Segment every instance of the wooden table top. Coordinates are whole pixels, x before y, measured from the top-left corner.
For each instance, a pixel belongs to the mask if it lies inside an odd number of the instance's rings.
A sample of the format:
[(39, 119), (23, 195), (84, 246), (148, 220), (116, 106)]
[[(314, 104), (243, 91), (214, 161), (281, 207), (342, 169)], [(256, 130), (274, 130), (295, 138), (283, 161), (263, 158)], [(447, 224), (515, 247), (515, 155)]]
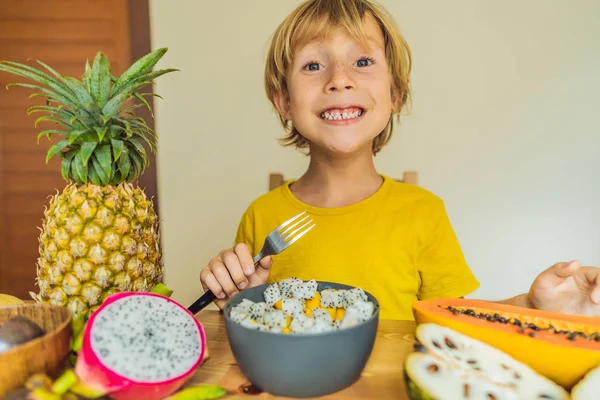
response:
[[(406, 355), (412, 351), (415, 338), (414, 333), (416, 325), (413, 321), (402, 321), (380, 320), (373, 351), (360, 379), (351, 386), (341, 391), (321, 398), (334, 400), (343, 399), (349, 400), (358, 399), (392, 399), (399, 400), (408, 399), (403, 378), (403, 363)], [(185, 387), (197, 384), (218, 384), (232, 393), (223, 399), (284, 399), (267, 393), (253, 394), (245, 394), (242, 388), (249, 383), (238, 368), (228, 342), (222, 312), (206, 309), (195, 315), (205, 328), (210, 358), (197, 371)]]

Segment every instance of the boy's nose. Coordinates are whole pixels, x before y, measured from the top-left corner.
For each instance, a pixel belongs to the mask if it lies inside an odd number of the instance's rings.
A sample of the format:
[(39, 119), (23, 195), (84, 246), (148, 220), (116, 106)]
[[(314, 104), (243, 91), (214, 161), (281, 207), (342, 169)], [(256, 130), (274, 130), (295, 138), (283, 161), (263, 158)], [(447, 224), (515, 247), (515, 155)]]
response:
[(345, 90), (350, 90), (355, 88), (355, 83), (350, 76), (347, 70), (344, 66), (337, 65), (334, 69), (330, 81), (327, 83), (326, 87), (329, 92)]

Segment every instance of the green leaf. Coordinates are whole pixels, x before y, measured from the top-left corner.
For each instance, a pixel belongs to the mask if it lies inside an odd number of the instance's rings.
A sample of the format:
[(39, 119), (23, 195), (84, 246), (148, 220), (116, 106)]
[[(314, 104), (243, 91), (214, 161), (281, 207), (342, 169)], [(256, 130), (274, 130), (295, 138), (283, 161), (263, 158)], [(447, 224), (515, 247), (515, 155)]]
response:
[(37, 119), (34, 123), (34, 127), (37, 127), (38, 123), (45, 121), (54, 122), (60, 125), (70, 128), (71, 126), (69, 123), (61, 118), (53, 116), (42, 116)]
[(133, 79), (117, 91), (116, 94), (121, 93), (125, 93), (132, 94), (141, 87), (154, 83), (153, 80), (163, 75), (172, 72), (176, 72), (180, 70), (172, 68), (165, 69), (154, 71), (140, 76)]
[(91, 67), (89, 63), (89, 59), (86, 59), (85, 71), (82, 75), (82, 83), (88, 92), (91, 90)]
[(127, 102), (131, 96), (125, 93), (126, 94), (120, 94), (111, 98), (103, 107), (102, 112), (105, 116), (115, 116), (123, 104)]
[(102, 184), (103, 185), (107, 185), (109, 181), (110, 167), (109, 168), (108, 172), (105, 170), (102, 164), (98, 159), (95, 154), (93, 158), (92, 159), (92, 166), (99, 177)]
[(131, 146), (129, 147), (133, 146), (144, 160), (147, 159), (147, 155), (146, 150), (141, 143), (137, 140), (132, 140), (126, 143)]
[(94, 165), (94, 161), (93, 159), (88, 172), (89, 178), (95, 185), (101, 186), (103, 185), (102, 180), (99, 175), (95, 166)]
[(62, 150), (68, 146), (68, 140), (61, 140), (52, 146), (49, 150), (47, 154), (46, 161), (46, 163), (48, 163), (50, 159), (54, 156), (58, 155)]
[(79, 108), (76, 102), (72, 101), (65, 97), (53, 91), (40, 86), (30, 84), (18, 83), (11, 83), (6, 86), (7, 88), (11, 86), (18, 86), (33, 89), (39, 90), (40, 92), (32, 94), (30, 98), (41, 95), (48, 97), (48, 100), (57, 102), (61, 103), (73, 110), (77, 110)]
[(115, 163), (119, 158), (123, 152), (124, 146), (124, 142), (121, 140), (115, 139), (111, 139), (113, 154)]
[(152, 109), (149, 104), (140, 94), (136, 92), (134, 95), (137, 99), (141, 101), (143, 105), (145, 105), (150, 112), (152, 117), (154, 118), (153, 110)]
[(65, 158), (63, 158), (61, 165), (61, 174), (64, 179), (68, 182), (70, 179), (69, 175), (69, 171), (71, 166), (71, 159)]
[(88, 91), (82, 83), (76, 79), (72, 77), (64, 77), (65, 82), (74, 93), (79, 103), (80, 104), (85, 107), (86, 104), (94, 103), (94, 100)]
[(150, 138), (149, 138), (141, 132), (137, 131), (134, 131), (134, 136), (136, 136), (140, 138), (145, 141), (148, 145), (151, 151), (154, 152), (156, 149), (156, 144), (154, 140)]
[(98, 52), (93, 63), (91, 75), (91, 93), (97, 105), (101, 108), (105, 105), (109, 97), (111, 86), (110, 88), (111, 79), (110, 64), (106, 56), (102, 52)]
[(86, 165), (84, 163), (82, 159), (82, 155), (81, 153), (77, 153), (77, 154), (73, 159), (73, 164), (74, 168), (75, 176), (77, 176), (81, 182), (86, 183), (87, 183), (88, 177), (88, 169)]
[(78, 139), (82, 138), (82, 135), (88, 131), (85, 130), (77, 130), (73, 131), (70, 131), (69, 136), (69, 144), (73, 144), (74, 142), (78, 141)]
[(126, 178), (129, 174), (131, 166), (130, 158), (127, 147), (124, 147), (123, 152), (121, 156), (118, 161), (119, 169), (119, 170), (124, 178)]
[(111, 174), (111, 166), (112, 162), (111, 155), (111, 145), (99, 145), (94, 155), (99, 162), (100, 166), (107, 176)]
[(94, 129), (96, 131), (99, 140), (101, 143), (105, 136), (108, 131), (108, 128), (104, 127), (105, 128), (100, 128), (95, 126)]
[(52, 130), (47, 130), (40, 132), (37, 137), (37, 144), (39, 144), (40, 140), (43, 136), (47, 136), (49, 140), (51, 139), (51, 135), (53, 134), (57, 134), (62, 136), (66, 136), (67, 132), (68, 131)]
[(52, 115), (59, 117), (67, 121), (75, 115), (71, 111), (62, 109), (62, 105), (58, 107), (48, 106), (30, 106), (27, 110), (27, 115), (31, 115), (37, 112), (47, 112)]
[(127, 114), (134, 115), (133, 112), (133, 110), (144, 106), (144, 104), (134, 104), (120, 111), (120, 114)]
[(114, 96), (125, 85), (131, 80), (144, 73), (151, 70), (164, 55), (167, 52), (168, 48), (160, 48), (145, 55), (131, 65), (115, 82), (110, 92), (110, 97)]
[(134, 169), (134, 173), (132, 179), (140, 175), (141, 175), (144, 170), (144, 164), (142, 160), (140, 155), (135, 152), (130, 152), (130, 157), (133, 162)]
[(0, 61), (0, 70), (14, 74), (22, 77), (27, 78), (46, 86), (70, 101), (74, 103), (75, 98), (69, 89), (55, 79), (44, 73), (27, 65), (8, 61)]
[(84, 142), (81, 147), (81, 148), (80, 152), (82, 161), (84, 166), (88, 166), (88, 161), (95, 149), (98, 144), (97, 142)]

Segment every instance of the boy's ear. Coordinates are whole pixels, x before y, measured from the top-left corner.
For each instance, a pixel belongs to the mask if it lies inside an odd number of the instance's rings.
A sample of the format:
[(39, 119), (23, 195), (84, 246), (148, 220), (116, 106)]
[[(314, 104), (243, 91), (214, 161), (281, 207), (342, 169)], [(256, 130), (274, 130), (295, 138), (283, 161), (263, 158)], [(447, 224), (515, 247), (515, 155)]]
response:
[(287, 96), (283, 93), (281, 92), (276, 92), (273, 97), (274, 101), (274, 102), (279, 113), (287, 120), (291, 120), (291, 115), (289, 109), (289, 100)]

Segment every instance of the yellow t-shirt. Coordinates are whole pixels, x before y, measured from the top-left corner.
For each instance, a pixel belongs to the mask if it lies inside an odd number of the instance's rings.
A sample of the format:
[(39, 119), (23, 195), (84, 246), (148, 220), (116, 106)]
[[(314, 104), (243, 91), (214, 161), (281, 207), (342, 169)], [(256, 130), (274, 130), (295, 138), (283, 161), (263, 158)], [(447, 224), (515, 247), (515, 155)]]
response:
[(312, 216), (316, 224), (312, 230), (280, 254), (274, 256), (269, 282), (277, 281), (293, 276), (306, 280), (312, 279), (341, 283), (360, 287), (375, 296), (380, 304), (380, 318), (385, 319), (397, 319), (414, 320), (411, 305), (415, 300), (463, 296), (478, 288), (479, 284), (467, 264), (441, 199), (423, 188), (398, 182), (384, 175), (384, 181), (379, 190), (366, 199), (352, 205), (338, 208), (320, 208), (303, 203), (293, 195), (287, 183), (254, 200), (242, 217), (236, 236), (236, 243), (245, 242), (255, 255), (259, 253), (269, 232), (289, 218), (304, 210)]

